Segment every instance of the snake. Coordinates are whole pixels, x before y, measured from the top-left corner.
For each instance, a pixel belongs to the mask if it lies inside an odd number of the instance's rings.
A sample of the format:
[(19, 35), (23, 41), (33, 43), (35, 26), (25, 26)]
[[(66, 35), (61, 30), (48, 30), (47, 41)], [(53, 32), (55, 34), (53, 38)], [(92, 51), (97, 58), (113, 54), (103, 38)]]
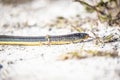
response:
[(53, 45), (60, 45), (64, 44), (77, 43), (82, 41), (88, 38), (90, 36), (86, 33), (71, 33), (73, 34), (59, 35), (54, 35), (40, 36), (19, 36), (5, 35), (0, 35), (0, 45), (18, 45), (33, 46), (46, 45), (50, 45), (48, 44)]

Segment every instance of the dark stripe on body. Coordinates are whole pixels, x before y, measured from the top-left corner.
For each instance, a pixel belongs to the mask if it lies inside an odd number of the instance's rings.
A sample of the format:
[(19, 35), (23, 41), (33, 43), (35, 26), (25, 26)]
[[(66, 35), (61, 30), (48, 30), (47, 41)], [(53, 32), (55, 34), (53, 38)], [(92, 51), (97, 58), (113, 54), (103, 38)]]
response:
[(0, 41), (2, 42), (6, 41), (11, 42), (43, 42), (48, 41), (48, 39), (51, 41), (72, 41), (84, 38), (84, 37), (89, 34), (84, 33), (75, 33), (73, 34), (64, 35), (56, 36), (50, 36), (46, 37), (46, 36), (35, 37), (21, 36), (14, 36), (4, 35), (0, 35)]

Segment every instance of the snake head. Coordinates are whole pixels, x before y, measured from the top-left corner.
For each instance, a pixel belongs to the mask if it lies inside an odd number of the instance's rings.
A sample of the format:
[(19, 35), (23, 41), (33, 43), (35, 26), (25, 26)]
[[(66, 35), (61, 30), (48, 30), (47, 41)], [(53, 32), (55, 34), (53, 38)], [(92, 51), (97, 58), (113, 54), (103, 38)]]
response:
[(82, 39), (86, 39), (90, 37), (89, 34), (85, 33), (79, 33), (75, 35)]

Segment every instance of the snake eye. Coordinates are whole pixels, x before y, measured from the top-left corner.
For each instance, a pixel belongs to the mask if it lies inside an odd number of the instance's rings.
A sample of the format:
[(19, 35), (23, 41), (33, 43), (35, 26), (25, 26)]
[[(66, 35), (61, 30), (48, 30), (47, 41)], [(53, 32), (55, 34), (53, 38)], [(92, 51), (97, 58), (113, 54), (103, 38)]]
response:
[(89, 38), (89, 35), (87, 34), (85, 34), (83, 38), (85, 39)]

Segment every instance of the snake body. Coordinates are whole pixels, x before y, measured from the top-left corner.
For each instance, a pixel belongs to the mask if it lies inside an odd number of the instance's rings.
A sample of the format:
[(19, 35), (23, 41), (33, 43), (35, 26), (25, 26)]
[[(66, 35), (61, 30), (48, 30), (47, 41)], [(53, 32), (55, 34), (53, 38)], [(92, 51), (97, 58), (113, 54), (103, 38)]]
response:
[(68, 44), (73, 42), (77, 43), (76, 42), (84, 41), (83, 40), (89, 37), (90, 36), (86, 33), (75, 33), (71, 34), (65, 35), (51, 36), (47, 35), (49, 36), (33, 36), (35, 37), (31, 36), (16, 36), (4, 35), (0, 35), (0, 45), (19, 45), (34, 46), (47, 44), (51, 44), (55, 45), (60, 44)]

